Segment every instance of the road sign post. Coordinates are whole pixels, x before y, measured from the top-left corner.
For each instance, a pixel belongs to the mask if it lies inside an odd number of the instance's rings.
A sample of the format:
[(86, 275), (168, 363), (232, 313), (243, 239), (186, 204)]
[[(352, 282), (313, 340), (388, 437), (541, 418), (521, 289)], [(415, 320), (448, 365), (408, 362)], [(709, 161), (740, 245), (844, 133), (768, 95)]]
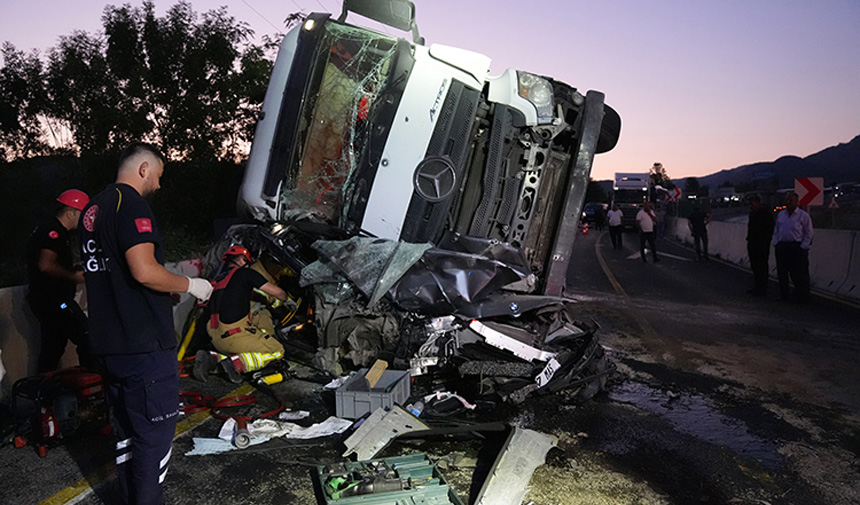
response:
[(795, 179), (795, 191), (798, 195), (799, 199), (798, 204), (801, 208), (811, 205), (819, 206), (824, 204), (823, 178), (819, 177), (801, 177)]
[(840, 207), (837, 200), (835, 195), (831, 200), (828, 206), (831, 212), (831, 228), (834, 229), (836, 228), (836, 212)]

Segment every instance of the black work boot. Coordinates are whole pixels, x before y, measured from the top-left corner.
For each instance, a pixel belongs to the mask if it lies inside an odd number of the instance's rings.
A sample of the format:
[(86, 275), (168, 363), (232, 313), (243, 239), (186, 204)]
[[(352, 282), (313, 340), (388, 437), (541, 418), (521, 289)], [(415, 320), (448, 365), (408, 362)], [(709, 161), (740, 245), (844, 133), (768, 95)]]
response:
[(210, 373), (215, 370), (218, 362), (217, 358), (209, 352), (205, 350), (198, 350), (195, 356), (194, 364), (192, 374), (194, 378), (202, 382), (206, 382)]
[(237, 371), (231, 359), (227, 358), (220, 361), (219, 364), (226, 374), (228, 379), (235, 384), (241, 384), (243, 381), (242, 375)]

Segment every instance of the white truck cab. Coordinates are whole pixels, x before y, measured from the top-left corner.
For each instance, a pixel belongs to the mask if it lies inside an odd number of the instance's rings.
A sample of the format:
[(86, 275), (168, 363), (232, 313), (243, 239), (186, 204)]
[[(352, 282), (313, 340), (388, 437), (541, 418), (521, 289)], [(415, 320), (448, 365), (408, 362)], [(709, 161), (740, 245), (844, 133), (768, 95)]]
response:
[[(433, 244), (450, 232), (508, 242), (524, 250), (544, 294), (560, 294), (594, 155), (614, 148), (620, 132), (620, 116), (603, 102), (603, 94), (592, 90), (584, 95), (565, 83), (512, 68), (497, 76), (489, 76), (490, 58), (472, 51), (436, 44), (426, 46), (417, 29), (414, 4), (405, 0), (346, 0), (338, 20), (325, 13), (312, 13), (283, 38), (257, 127), (238, 201), (240, 213), (260, 221), (284, 220), (295, 211), (309, 212), (350, 234)], [(349, 11), (412, 33), (412, 41), (345, 23)]]

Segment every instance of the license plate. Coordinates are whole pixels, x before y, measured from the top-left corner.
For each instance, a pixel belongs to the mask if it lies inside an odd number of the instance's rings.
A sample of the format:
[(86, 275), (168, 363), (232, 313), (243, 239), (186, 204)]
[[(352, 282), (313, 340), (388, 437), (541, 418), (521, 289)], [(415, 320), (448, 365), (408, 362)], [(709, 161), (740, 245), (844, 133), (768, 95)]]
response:
[(537, 376), (536, 379), (537, 387), (540, 388), (546, 385), (551, 380), (555, 373), (561, 366), (555, 358), (551, 358), (547, 364), (543, 369)]

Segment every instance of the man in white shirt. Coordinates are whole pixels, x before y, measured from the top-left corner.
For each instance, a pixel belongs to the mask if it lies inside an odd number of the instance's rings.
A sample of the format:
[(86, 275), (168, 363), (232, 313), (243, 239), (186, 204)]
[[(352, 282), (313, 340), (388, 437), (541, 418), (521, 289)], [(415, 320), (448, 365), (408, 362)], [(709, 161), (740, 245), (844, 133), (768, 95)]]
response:
[(619, 208), (617, 204), (613, 202), (612, 209), (607, 212), (609, 231), (613, 249), (622, 249), (622, 235), (623, 227), (622, 223), (623, 213)]
[(636, 219), (637, 227), (640, 233), (640, 254), (643, 262), (647, 262), (645, 251), (646, 240), (652, 252), (654, 264), (660, 261), (657, 255), (654, 229), (657, 218), (651, 206), (650, 202), (645, 202), (643, 206), (637, 214)]
[(808, 252), (812, 242), (814, 233), (811, 219), (808, 213), (798, 207), (798, 194), (791, 192), (786, 197), (786, 208), (778, 214), (774, 230), (772, 242), (775, 248), (775, 255), (781, 296), (781, 300), (790, 300), (789, 276), (794, 287), (794, 301), (801, 303), (808, 303), (810, 289)]

